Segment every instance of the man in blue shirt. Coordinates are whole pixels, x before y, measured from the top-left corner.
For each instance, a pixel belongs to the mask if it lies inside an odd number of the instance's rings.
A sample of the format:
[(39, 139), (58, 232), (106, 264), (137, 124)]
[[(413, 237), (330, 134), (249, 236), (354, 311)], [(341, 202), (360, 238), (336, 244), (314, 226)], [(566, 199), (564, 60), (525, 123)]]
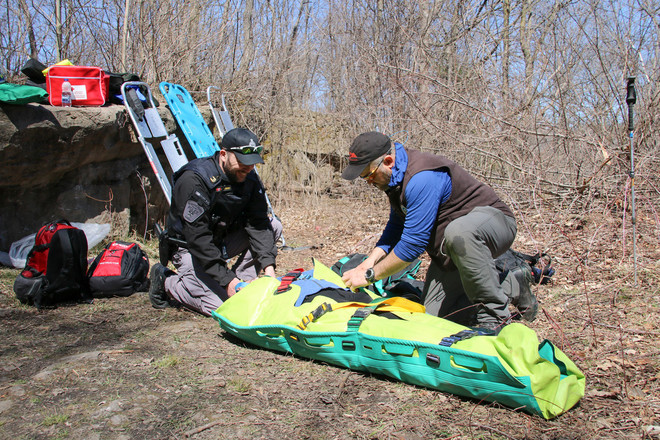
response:
[[(343, 275), (344, 283), (352, 289), (368, 285), (377, 280), (385, 278), (404, 268), (426, 249), (431, 259), (424, 286), (423, 297), (427, 312), (466, 325), (478, 327), (496, 332), (512, 320), (508, 305), (511, 299), (527, 319), (534, 319), (537, 307), (536, 300), (528, 289), (521, 289), (514, 283), (506, 283), (507, 291), (501, 286), (494, 259), (509, 249), (516, 236), (516, 223), (512, 212), (490, 187), (478, 181), (454, 162), (444, 157), (405, 148), (381, 133), (369, 132), (360, 135), (354, 140), (349, 150), (349, 164), (342, 174), (343, 179), (353, 180), (359, 176), (386, 193), (390, 201), (391, 210), (389, 220), (375, 248), (359, 266)], [(531, 280), (531, 270), (524, 276)]]

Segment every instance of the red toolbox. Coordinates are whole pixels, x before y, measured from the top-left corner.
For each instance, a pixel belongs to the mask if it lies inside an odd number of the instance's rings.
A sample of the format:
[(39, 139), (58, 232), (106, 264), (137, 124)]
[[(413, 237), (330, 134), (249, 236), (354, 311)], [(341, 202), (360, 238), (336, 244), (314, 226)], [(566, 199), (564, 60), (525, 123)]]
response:
[(68, 79), (72, 87), (72, 106), (101, 106), (105, 104), (108, 98), (109, 78), (100, 67), (81, 66), (53, 65), (49, 67), (47, 74), (47, 91), (49, 94), (49, 101), (52, 106), (62, 106), (61, 97), (62, 83)]

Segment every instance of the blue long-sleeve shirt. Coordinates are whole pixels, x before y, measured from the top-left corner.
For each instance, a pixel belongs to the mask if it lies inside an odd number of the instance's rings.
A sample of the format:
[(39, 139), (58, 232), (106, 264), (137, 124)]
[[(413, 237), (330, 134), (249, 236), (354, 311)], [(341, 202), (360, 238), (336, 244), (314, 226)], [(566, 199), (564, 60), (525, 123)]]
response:
[[(411, 262), (423, 253), (428, 243), (437, 215), (439, 207), (449, 199), (452, 189), (451, 178), (447, 172), (430, 170), (420, 172), (413, 176), (408, 183), (405, 190), (405, 198), (407, 203), (405, 207), (405, 218), (401, 217), (391, 209), (388, 222), (376, 246), (381, 248), (388, 254), (391, 250), (399, 258), (404, 261)], [(408, 163), (408, 157), (402, 145), (395, 142), (395, 161), (389, 186), (394, 187), (402, 182)]]

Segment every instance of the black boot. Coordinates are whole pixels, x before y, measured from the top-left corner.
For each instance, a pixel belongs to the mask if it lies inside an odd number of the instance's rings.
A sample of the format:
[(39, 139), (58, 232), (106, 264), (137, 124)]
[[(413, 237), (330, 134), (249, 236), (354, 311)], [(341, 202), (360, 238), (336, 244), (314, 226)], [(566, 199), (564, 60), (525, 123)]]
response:
[(538, 310), (538, 301), (532, 290), (533, 277), (531, 268), (526, 265), (521, 265), (510, 272), (515, 276), (520, 288), (519, 295), (514, 304), (524, 319), (531, 322), (536, 318)]
[(150, 282), (149, 297), (153, 307), (157, 309), (164, 309), (173, 306), (173, 300), (168, 297), (164, 284), (167, 277), (175, 273), (159, 263), (156, 263), (152, 268), (150, 276)]

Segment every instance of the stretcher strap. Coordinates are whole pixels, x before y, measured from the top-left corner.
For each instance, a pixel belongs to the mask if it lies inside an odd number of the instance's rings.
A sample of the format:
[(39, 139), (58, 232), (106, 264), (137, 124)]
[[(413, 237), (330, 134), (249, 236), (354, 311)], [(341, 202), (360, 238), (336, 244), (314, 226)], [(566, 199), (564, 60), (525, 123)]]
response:
[(277, 289), (276, 294), (279, 294), (288, 291), (290, 288), (291, 283), (300, 277), (304, 270), (303, 268), (298, 268), (288, 273), (281, 278), (281, 282)]
[(380, 304), (360, 308), (352, 315), (347, 324), (347, 331), (352, 332), (357, 332), (365, 318), (369, 316)]
[(325, 302), (322, 304), (313, 311), (303, 318), (297, 326), (300, 330), (305, 330), (308, 324), (317, 320), (321, 316), (328, 312), (333, 310), (331, 304)]
[(470, 330), (466, 329), (459, 332), (453, 335), (443, 338), (439, 345), (449, 347), (455, 343), (459, 341), (471, 338), (478, 335), (482, 335), (486, 334), (477, 330)]
[(378, 309), (382, 311), (393, 312), (424, 313), (425, 309), (423, 305), (414, 302), (400, 297), (392, 297), (390, 298), (378, 298), (369, 303), (361, 302), (343, 302), (332, 305), (328, 303), (323, 303), (313, 311), (304, 317), (297, 326), (301, 330), (305, 330), (310, 323), (317, 320), (326, 313), (344, 308), (358, 308), (348, 321), (347, 331), (357, 331), (363, 320), (371, 314), (374, 310)]

